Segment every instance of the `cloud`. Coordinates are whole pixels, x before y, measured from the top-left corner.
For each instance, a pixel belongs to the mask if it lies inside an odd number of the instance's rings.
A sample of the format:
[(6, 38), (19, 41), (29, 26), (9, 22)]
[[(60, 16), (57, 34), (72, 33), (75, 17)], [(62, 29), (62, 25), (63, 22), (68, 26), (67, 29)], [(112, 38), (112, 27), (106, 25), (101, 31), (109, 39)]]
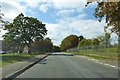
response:
[(53, 3), (55, 8), (58, 9), (66, 9), (75, 8), (79, 8), (79, 7), (83, 8), (84, 6), (83, 5), (87, 2), (84, 0), (73, 0), (75, 1), (71, 0), (59, 0), (61, 1), (56, 0), (52, 0)]
[(2, 7), (2, 11), (4, 14), (3, 20), (7, 21), (12, 22), (12, 21), (18, 14), (23, 13), (25, 14), (24, 9), (24, 7), (22, 6), (19, 5), (21, 4), (14, 2), (16, 1), (10, 1), (4, 0), (0, 2), (0, 3)]
[(46, 27), (48, 31), (48, 35), (46, 36), (48, 36), (52, 39), (53, 39), (54, 44), (59, 45), (64, 38), (69, 35), (74, 34), (79, 36), (82, 35), (86, 38), (88, 39), (89, 37), (90, 39), (96, 37), (100, 35), (104, 32), (104, 26), (106, 25), (103, 20), (100, 24), (98, 21), (92, 20), (83, 20), (75, 19), (71, 21), (73, 22), (66, 21), (65, 22), (63, 18), (62, 20), (61, 18), (60, 23), (56, 24), (48, 24), (47, 22)]
[[(4, 0), (0, 1), (1, 6), (1, 10), (4, 15), (3, 18), (4, 21), (7, 21), (12, 22), (13, 20), (18, 14), (23, 13), (25, 16), (25, 8), (15, 1), (13, 0), (9, 1), (7, 0)], [(3, 30), (1, 30), (0, 35), (0, 39), (2, 39), (2, 35), (3, 35), (7, 32)]]
[[(40, 2), (46, 2), (46, 0), (16, 0), (17, 4), (18, 3), (23, 2), (21, 3), (25, 3), (25, 5), (23, 6), (28, 7), (34, 8), (38, 7)], [(15, 0), (14, 0), (14, 1), (15, 1)]]
[(40, 7), (40, 11), (45, 12), (47, 12), (49, 4), (42, 4)]
[(85, 36), (87, 38), (93, 38), (103, 33), (104, 31), (104, 27), (106, 24), (104, 22), (100, 23), (98, 21), (92, 20), (78, 20), (80, 21), (76, 21), (70, 24), (70, 27), (74, 29), (75, 31), (80, 33), (80, 34)]
[(71, 16), (63, 17), (62, 19), (58, 19), (57, 22), (63, 24), (64, 24), (64, 20), (65, 21), (67, 25), (68, 22), (68, 24), (76, 21), (76, 20), (80, 20), (85, 19), (83, 18), (87, 15), (84, 13), (82, 14), (80, 14), (76, 16)]
[(76, 11), (73, 9), (67, 10), (69, 9), (65, 10), (61, 10), (57, 12), (57, 15), (60, 16), (60, 15), (63, 16), (68, 16)]
[(67, 36), (69, 36), (67, 35), (71, 33), (70, 29), (69, 31), (67, 26), (64, 26), (64, 24), (52, 24), (46, 23), (46, 27), (48, 31), (48, 33), (46, 37), (50, 37), (54, 43), (55, 45), (59, 45), (61, 43), (59, 42), (63, 40), (62, 39), (66, 37)]
[[(75, 1), (71, 0), (33, 0), (35, 1), (29, 0), (22, 0), (20, 1), (26, 3), (26, 6), (29, 6), (33, 8), (38, 7), (40, 7), (40, 10), (43, 12), (47, 12), (47, 11), (49, 7), (53, 8), (57, 10), (73, 9), (76, 9), (77, 12), (82, 12), (85, 7), (84, 7), (86, 3), (86, 0), (73, 0)], [(39, 4), (42, 3), (42, 5)]]

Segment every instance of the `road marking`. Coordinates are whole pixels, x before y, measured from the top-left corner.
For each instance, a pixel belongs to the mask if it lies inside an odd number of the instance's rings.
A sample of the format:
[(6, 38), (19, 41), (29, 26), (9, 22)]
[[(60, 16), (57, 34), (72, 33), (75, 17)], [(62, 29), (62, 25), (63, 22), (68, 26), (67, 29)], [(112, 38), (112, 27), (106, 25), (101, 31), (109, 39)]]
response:
[(105, 65), (110, 66), (114, 68), (118, 68), (119, 67), (108, 64), (98, 61), (100, 60), (92, 59), (87, 59), (90, 60), (95, 61), (97, 63)]
[[(113, 68), (117, 68), (118, 70), (118, 67), (116, 66), (105, 63), (101, 62), (100, 61), (96, 59), (92, 59), (91, 57), (91, 60), (89, 57), (83, 56), (76, 56), (76, 57), (89, 58), (89, 59), (86, 59), (92, 61), (93, 61), (97, 63), (101, 64), (112, 67)], [(120, 67), (119, 68), (120, 70)]]

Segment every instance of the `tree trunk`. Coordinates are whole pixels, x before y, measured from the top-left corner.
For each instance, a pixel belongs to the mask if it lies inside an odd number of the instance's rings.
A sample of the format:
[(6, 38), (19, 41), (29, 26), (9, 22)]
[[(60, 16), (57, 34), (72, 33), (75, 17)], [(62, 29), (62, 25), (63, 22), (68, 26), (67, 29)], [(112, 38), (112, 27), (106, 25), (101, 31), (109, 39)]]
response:
[(120, 57), (120, 24), (118, 27), (119, 34), (118, 32), (118, 55), (119, 53), (118, 57)]
[[(119, 31), (118, 38), (118, 59), (120, 59), (120, 25), (119, 23), (118, 30)], [(119, 80), (120, 80), (120, 69), (118, 69), (118, 74), (119, 76), (118, 75)], [(120, 61), (118, 61), (118, 67), (120, 67)]]
[(28, 54), (31, 54), (31, 43), (29, 43), (28, 46)]

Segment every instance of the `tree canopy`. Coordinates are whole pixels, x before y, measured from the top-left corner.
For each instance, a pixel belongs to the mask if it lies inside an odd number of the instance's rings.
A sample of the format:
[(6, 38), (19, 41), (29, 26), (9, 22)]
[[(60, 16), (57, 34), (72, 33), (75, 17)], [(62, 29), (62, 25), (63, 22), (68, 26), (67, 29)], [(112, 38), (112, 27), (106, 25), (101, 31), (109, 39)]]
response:
[[(94, 15), (97, 19), (98, 17), (98, 21), (101, 22), (102, 18), (105, 18), (105, 20), (107, 24), (108, 25), (104, 28), (106, 29), (110, 26), (113, 26), (111, 29), (112, 32), (117, 32), (115, 33), (119, 34), (120, 37), (119, 30), (120, 32), (120, 21), (119, 23), (120, 19), (120, 2), (104, 2), (97, 0), (93, 0), (96, 1), (97, 1), (97, 8), (96, 6)], [(88, 4), (91, 2), (86, 3)]]
[[(120, 1), (116, 2), (109, 2), (110, 1), (108, 0), (108, 3), (107, 1), (105, 2), (103, 2), (104, 0), (103, 1), (99, 0), (92, 0), (97, 2), (97, 8), (96, 6), (94, 16), (99, 19), (98, 20), (100, 23), (101, 21), (104, 17), (107, 24), (107, 26), (105, 26), (105, 32), (107, 28), (108, 29), (110, 26), (111, 30), (110, 28), (111, 32), (115, 32), (118, 36), (118, 45), (119, 43), (118, 47), (120, 51)], [(93, 2), (88, 2), (86, 6), (90, 3), (91, 3)]]
[(80, 41), (78, 45), (78, 47), (89, 45), (93, 44), (92, 43), (92, 40), (90, 39), (84, 39)]
[(79, 42), (79, 37), (75, 35), (70, 35), (66, 37), (66, 39), (65, 37), (61, 43), (60, 47), (62, 51), (65, 51), (67, 49), (72, 48), (77, 46)]
[(44, 52), (52, 52), (53, 50), (53, 44), (50, 38), (48, 37), (44, 39), (39, 39), (38, 41), (38, 39), (33, 42), (32, 47), (32, 51), (35, 52), (39, 52), (37, 53)]
[(82, 36), (83, 35), (79, 36), (79, 42), (83, 40), (85, 38)]
[(95, 45), (99, 45), (100, 43), (99, 39), (95, 38), (92, 40), (92, 44)]
[(5, 26), (4, 30), (5, 30), (9, 31), (3, 36), (6, 41), (6, 42), (11, 43), (17, 44), (22, 45), (20, 44), (24, 45), (23, 44), (28, 46), (28, 52), (30, 55), (31, 51), (31, 43), (36, 39), (40, 39), (44, 37), (47, 33), (47, 31), (45, 27), (45, 24), (44, 24), (40, 21), (35, 18), (29, 17), (25, 17), (22, 13), (18, 15), (13, 21), (13, 23), (10, 23)]
[(60, 52), (60, 47), (55, 45), (53, 45), (53, 51), (56, 52)]

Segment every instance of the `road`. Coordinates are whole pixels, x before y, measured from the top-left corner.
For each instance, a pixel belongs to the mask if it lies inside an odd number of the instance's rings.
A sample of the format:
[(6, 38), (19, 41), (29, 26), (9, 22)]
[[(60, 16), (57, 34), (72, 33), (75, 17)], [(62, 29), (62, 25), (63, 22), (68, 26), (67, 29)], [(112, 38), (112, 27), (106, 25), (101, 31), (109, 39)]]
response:
[(118, 73), (117, 69), (111, 67), (106, 65), (101, 65), (103, 64), (96, 63), (93, 61), (89, 61), (85, 59), (77, 57), (73, 55), (69, 55), (64, 53), (53, 53), (53, 54), (49, 56), (35, 65), (18, 76), (16, 77), (19, 78), (116, 78), (118, 77)]

